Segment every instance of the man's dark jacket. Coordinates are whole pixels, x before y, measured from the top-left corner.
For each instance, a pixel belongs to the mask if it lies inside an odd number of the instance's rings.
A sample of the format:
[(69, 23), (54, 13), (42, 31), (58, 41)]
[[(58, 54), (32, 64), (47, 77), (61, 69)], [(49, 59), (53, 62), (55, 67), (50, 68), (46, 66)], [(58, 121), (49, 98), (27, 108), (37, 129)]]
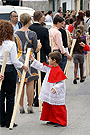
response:
[(42, 26), (42, 25), (38, 23), (34, 23), (28, 28), (31, 30), (35, 32), (36, 32), (37, 35), (37, 39), (40, 39), (40, 41), (42, 45), (42, 47), (40, 53), (41, 57), (40, 58), (41, 62), (46, 62), (46, 55), (49, 56), (47, 55), (51, 52), (51, 48), (49, 44), (49, 34), (48, 29)]

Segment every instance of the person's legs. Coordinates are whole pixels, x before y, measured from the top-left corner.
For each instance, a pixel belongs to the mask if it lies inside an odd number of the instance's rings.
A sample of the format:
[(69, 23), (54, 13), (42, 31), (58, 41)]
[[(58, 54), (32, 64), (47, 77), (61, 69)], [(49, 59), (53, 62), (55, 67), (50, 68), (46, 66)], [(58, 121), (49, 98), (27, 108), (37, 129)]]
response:
[(64, 72), (65, 67), (67, 62), (67, 56), (62, 55), (62, 59), (60, 63), (59, 64), (59, 65), (63, 72)]
[(74, 63), (74, 79), (76, 79), (78, 66), (78, 63)]
[(0, 93), (0, 123), (1, 127), (4, 127), (6, 124), (6, 119), (5, 106), (5, 90), (4, 85), (5, 87), (4, 82), (5, 81), (3, 81)]
[(33, 80), (29, 82), (26, 82), (26, 90), (27, 94), (28, 106), (32, 109), (33, 100), (34, 94), (34, 80)]
[(84, 63), (80, 64), (80, 75), (81, 79), (80, 82), (84, 82), (85, 80), (83, 77), (83, 64)]
[(16, 79), (17, 73), (15, 68), (13, 67), (12, 71), (10, 72), (6, 72), (5, 77), (5, 84), (6, 98), (6, 127), (9, 127), (12, 115), (13, 111), (14, 103), (15, 92), (16, 86)]
[[(20, 104), (20, 107), (23, 107), (23, 103), (24, 95), (24, 89), (25, 83), (22, 90), (22, 92), (19, 104)], [(17, 96), (19, 91), (20, 85), (20, 83), (18, 81), (17, 90)]]
[(77, 78), (76, 77), (77, 75), (78, 63), (74, 63), (74, 78), (73, 83), (76, 84), (77, 84)]

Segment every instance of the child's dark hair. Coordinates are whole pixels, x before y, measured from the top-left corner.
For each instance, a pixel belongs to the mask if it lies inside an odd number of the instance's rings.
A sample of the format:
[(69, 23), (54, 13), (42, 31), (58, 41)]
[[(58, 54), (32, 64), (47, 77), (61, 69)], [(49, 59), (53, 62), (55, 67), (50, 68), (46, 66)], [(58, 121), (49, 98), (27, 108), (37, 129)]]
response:
[(67, 24), (65, 25), (69, 25), (70, 23), (70, 19), (66, 19), (65, 23)]
[(49, 56), (53, 61), (55, 59), (57, 64), (59, 64), (60, 60), (61, 62), (62, 56), (60, 53), (61, 52), (56, 51), (54, 52), (49, 53), (48, 57)]
[(76, 39), (79, 39), (82, 33), (82, 30), (81, 29), (77, 29), (76, 32)]
[(70, 24), (73, 24), (74, 20), (73, 22), (73, 19), (70, 19)]

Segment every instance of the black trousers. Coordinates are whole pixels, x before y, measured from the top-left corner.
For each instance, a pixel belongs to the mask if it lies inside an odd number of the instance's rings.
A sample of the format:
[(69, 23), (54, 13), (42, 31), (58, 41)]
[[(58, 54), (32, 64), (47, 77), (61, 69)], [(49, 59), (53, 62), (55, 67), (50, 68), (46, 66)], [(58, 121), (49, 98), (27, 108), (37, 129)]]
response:
[[(0, 125), (3, 126), (7, 126), (7, 128), (10, 124), (11, 119), (13, 111), (14, 103), (15, 92), (16, 86), (16, 82), (17, 72), (14, 66), (12, 65), (6, 65), (6, 67), (4, 75), (4, 81), (3, 79), (0, 95)], [(0, 71), (1, 69), (1, 64), (0, 66)], [(6, 107), (6, 111), (5, 109)]]

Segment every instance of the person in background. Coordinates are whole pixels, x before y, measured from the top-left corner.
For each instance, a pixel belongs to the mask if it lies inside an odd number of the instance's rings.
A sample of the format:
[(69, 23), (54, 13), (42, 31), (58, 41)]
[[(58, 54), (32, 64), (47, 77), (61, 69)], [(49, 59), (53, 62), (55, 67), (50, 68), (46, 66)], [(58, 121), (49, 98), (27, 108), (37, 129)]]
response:
[(49, 65), (48, 65), (45, 63), (41, 63), (36, 60), (30, 55), (30, 59), (34, 60), (31, 66), (36, 69), (46, 73), (45, 77), (43, 81), (41, 91), (39, 97), (39, 98), (43, 103), (43, 107), (41, 115), (40, 120), (45, 121), (50, 121), (45, 124), (50, 125), (54, 125), (54, 127), (63, 126), (67, 126), (67, 110), (65, 104), (65, 96), (66, 90), (65, 81), (63, 81), (67, 78), (61, 69), (58, 64), (61, 60), (61, 54), (57, 51), (55, 52), (51, 52), (49, 55)]
[[(67, 57), (70, 61), (72, 58), (69, 54), (67, 47), (66, 49), (65, 49), (63, 45), (62, 39), (62, 35), (60, 31), (58, 30), (62, 27), (64, 20), (61, 16), (57, 15), (56, 15), (53, 21), (53, 23), (54, 25), (50, 28), (49, 33), (49, 37), (50, 39), (53, 38), (53, 49), (51, 50), (55, 51), (59, 51), (59, 53), (64, 54), (66, 57), (67, 55)], [(62, 67), (60, 66), (60, 62), (59, 65), (61, 68), (63, 71), (63, 67), (64, 63), (63, 63)], [(67, 46), (67, 44), (65, 45)]]
[(66, 19), (65, 23), (66, 23), (65, 29), (68, 30), (68, 27), (70, 23), (70, 19)]
[(68, 31), (69, 31), (72, 37), (73, 34), (73, 27), (74, 29), (73, 23), (73, 19), (70, 19), (70, 23), (68, 27)]
[(87, 29), (89, 27), (90, 23), (90, 9), (89, 9), (87, 10), (86, 11), (86, 17), (84, 19), (84, 23), (85, 21), (87, 25)]
[[(24, 69), (27, 73), (28, 67), (26, 66), (21, 62), (17, 59), (17, 53), (16, 44), (15, 44), (13, 35), (14, 31), (13, 27), (11, 23), (11, 22), (4, 20), (0, 20), (0, 71), (2, 66), (5, 50), (9, 51), (9, 53), (7, 59), (5, 71), (4, 76), (4, 81), (3, 79), (0, 93), (0, 126), (3, 127), (9, 128), (10, 123), (13, 111), (14, 104), (15, 94), (16, 85), (17, 73), (16, 69), (19, 68), (20, 68)], [(14, 123), (13, 127), (15, 127), (18, 125)]]
[[(58, 30), (61, 32), (62, 36), (63, 45), (68, 54), (69, 54), (68, 47), (67, 38), (67, 34), (65, 28), (65, 21), (63, 21), (62, 27)], [(63, 53), (62, 55), (62, 59), (60, 63), (59, 62), (60, 67), (64, 73), (64, 71), (67, 61), (67, 55), (66, 57)]]
[[(33, 16), (34, 22), (32, 25), (30, 25), (29, 29), (35, 32), (36, 32), (37, 36), (37, 39), (40, 39), (40, 44), (41, 42), (42, 47), (40, 51), (40, 61), (42, 62), (46, 62), (46, 55), (47, 57), (50, 52), (51, 52), (51, 48), (49, 44), (49, 34), (48, 29), (44, 27), (41, 25), (42, 17), (42, 13), (39, 11), (35, 11)], [(39, 106), (38, 101), (38, 86), (37, 84), (36, 96), (34, 102), (34, 106)], [(45, 73), (41, 72), (41, 83), (42, 83), (45, 76)], [(36, 54), (36, 58), (37, 60), (37, 56)]]
[(75, 36), (76, 34), (76, 41), (73, 51), (73, 56), (74, 70), (74, 78), (73, 83), (76, 84), (77, 84), (77, 77), (76, 79), (77, 74), (78, 64), (79, 62), (80, 72), (80, 83), (84, 82), (85, 80), (83, 77), (83, 70), (84, 56), (83, 47), (80, 46), (80, 43), (83, 42), (86, 44), (86, 40), (82, 38), (82, 30), (81, 29), (77, 29), (76, 32)]
[(48, 13), (45, 18), (45, 22), (53, 22), (52, 17), (53, 13), (50, 9), (48, 12)]
[(14, 29), (14, 33), (19, 30), (22, 26), (22, 25), (18, 20), (18, 15), (16, 11), (12, 11), (12, 13), (11, 11), (9, 15), (10, 21), (12, 24)]
[[(28, 29), (30, 25), (31, 21), (31, 16), (29, 14), (25, 13), (24, 13), (20, 15), (20, 20), (22, 24), (22, 28), (20, 29), (16, 32), (15, 33), (14, 35), (17, 47), (18, 53), (18, 59), (23, 62), (25, 61), (26, 53), (28, 48), (31, 48), (32, 50), (33, 56), (34, 54), (34, 53), (37, 49), (37, 37), (36, 33)], [(34, 88), (34, 80), (37, 80), (39, 78), (38, 75), (38, 71), (35, 69), (31, 68), (30, 64), (33, 62), (30, 60), (29, 59), (29, 64), (28, 66), (29, 68), (27, 73), (25, 77), (24, 84), (21, 97), (20, 102), (20, 109), (19, 107), (20, 113), (25, 113), (24, 106), (23, 107), (24, 92), (24, 88), (26, 83), (26, 88), (27, 98), (28, 104), (27, 111), (28, 113), (32, 113), (34, 112), (32, 106), (33, 102)], [(18, 80), (17, 93), (18, 93), (20, 85), (22, 70), (20, 67), (18, 70)]]

